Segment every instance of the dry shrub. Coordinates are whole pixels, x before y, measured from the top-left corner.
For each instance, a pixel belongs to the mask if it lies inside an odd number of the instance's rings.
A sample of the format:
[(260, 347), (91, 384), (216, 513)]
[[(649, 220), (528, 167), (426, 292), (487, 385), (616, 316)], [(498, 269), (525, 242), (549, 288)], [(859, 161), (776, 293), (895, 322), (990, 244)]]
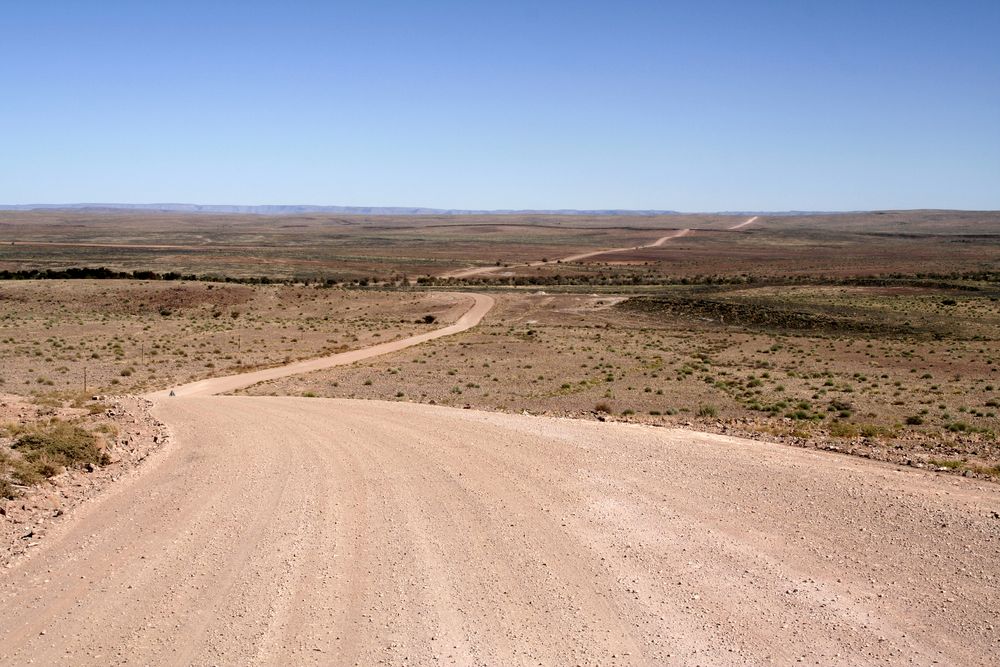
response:
[(15, 428), (12, 433), (15, 439), (11, 448), (21, 456), (17, 458), (6, 454), (0, 464), (0, 475), (26, 485), (34, 484), (58, 474), (66, 468), (105, 464), (107, 460), (101, 441), (96, 435), (76, 425), (60, 420), (53, 420), (48, 423)]

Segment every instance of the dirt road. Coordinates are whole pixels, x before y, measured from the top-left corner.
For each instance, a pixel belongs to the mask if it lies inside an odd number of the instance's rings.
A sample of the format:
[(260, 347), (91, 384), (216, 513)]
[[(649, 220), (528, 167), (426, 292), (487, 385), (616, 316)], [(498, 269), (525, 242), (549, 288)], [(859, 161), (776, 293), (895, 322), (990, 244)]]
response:
[[(494, 265), (462, 269), (442, 274), (442, 278), (465, 278), (497, 272), (512, 268), (536, 267), (560, 263), (571, 263), (604, 255), (658, 247), (673, 239), (684, 237), (690, 233), (691, 229), (681, 229), (659, 238), (653, 242), (645, 245), (595, 250), (577, 254), (554, 260), (548, 260), (500, 266)], [(743, 222), (728, 228), (730, 230), (737, 230), (747, 226), (758, 220), (758, 216), (753, 216)]]
[(477, 325), (495, 304), (491, 296), (479, 294), (468, 294), (471, 306), (455, 323), (426, 333), (373, 346), (328, 356), (305, 360), (277, 367), (239, 374), (202, 380), (147, 395), (152, 400), (167, 398), (172, 391), (177, 396), (206, 396), (224, 393), (247, 387), (262, 381), (350, 364), (366, 359), (398, 351), (427, 341), (465, 331)]
[(753, 223), (758, 220), (759, 216), (754, 216), (743, 222), (728, 228), (730, 230), (738, 230), (747, 226)]
[(419, 336), (341, 355), (179, 387), (175, 398), (156, 395), (155, 415), (171, 427), (174, 439), (143, 468), (52, 530), (34, 555), (0, 576), (4, 608), (0, 630), (0, 665), (412, 664), (503, 665), (824, 664), (995, 664), (1000, 647), (1000, 486), (886, 466), (836, 455), (712, 435), (640, 426), (508, 415), (414, 404), (327, 399), (211, 396), (265, 379), (355, 361), (470, 328), (490, 310), (492, 299), (476, 295), (468, 312), (453, 325)]
[(155, 414), (173, 427), (175, 440), (148, 467), (99, 501), (84, 506), (29, 559), (0, 578), (4, 610), (0, 633), (0, 663), (5, 665), (212, 664), (696, 665), (779, 664), (996, 664), (1000, 649), (1000, 488), (971, 480), (898, 469), (821, 452), (650, 427), (487, 413), (415, 404), (302, 398), (196, 397), (160, 401)]
[(690, 233), (691, 229), (681, 229), (664, 236), (651, 243), (644, 245), (595, 250), (569, 256), (560, 259), (540, 261), (504, 266), (489, 266), (464, 269), (442, 274), (443, 278), (464, 278), (496, 272), (515, 267), (534, 267), (560, 263), (568, 263), (591, 258), (602, 255), (636, 250), (661, 246), (669, 240), (685, 236)]

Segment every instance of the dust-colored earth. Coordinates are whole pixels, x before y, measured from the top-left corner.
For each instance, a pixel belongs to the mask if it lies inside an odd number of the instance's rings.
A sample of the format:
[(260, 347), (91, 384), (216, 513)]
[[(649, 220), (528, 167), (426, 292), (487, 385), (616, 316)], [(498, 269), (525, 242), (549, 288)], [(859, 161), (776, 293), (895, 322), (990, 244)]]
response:
[[(157, 396), (153, 412), (174, 435), (149, 465), (79, 510), (0, 582), (8, 608), (21, 610), (0, 628), (0, 660), (5, 664), (525, 664), (727, 664), (808, 662), (812, 664), (995, 664), (1000, 578), (992, 565), (1000, 558), (1000, 489), (993, 485), (728, 437), (643, 426), (528, 417), (412, 404), (326, 399), (211, 396), (258, 379), (252, 374), (180, 386), (177, 397)], [(467, 315), (441, 333), (474, 326), (492, 304), (479, 297)]]
[[(436, 297), (443, 329), (412, 329), (430, 304), (410, 297), (399, 320), (382, 322), (395, 340), (235, 375), (246, 366), (187, 368), (168, 377), (174, 393), (164, 388), (130, 405), (124, 419), (160, 434), (153, 455), (148, 448), (102, 492), (79, 495), (80, 504), (6, 568), (0, 586), (8, 610), (0, 627), (0, 664), (581, 664), (995, 664), (1000, 644), (1000, 487), (982, 479), (944, 475), (722, 435), (640, 424), (582, 421), (398, 402), (218, 395), (297, 374), (323, 371), (469, 330), (491, 311), (493, 297), (451, 294)], [(230, 327), (200, 325), (199, 308), (218, 321), (235, 306), (206, 289), (176, 305), (148, 304), (162, 318), (186, 308), (178, 333), (231, 335)], [(49, 337), (31, 363), (79, 362), (94, 341)], [(604, 385), (624, 378), (619, 363), (574, 344), (566, 350), (580, 368), (600, 371)], [(657, 380), (664, 361), (646, 340), (642, 350), (624, 351), (639, 364), (641, 377)], [(746, 379), (753, 392), (736, 391), (737, 382), (711, 380), (738, 400), (764, 396), (770, 371)], [(570, 261), (651, 251), (684, 232), (649, 245), (570, 255)], [(592, 315), (625, 305), (621, 298), (592, 296), (573, 306)], [(518, 368), (534, 371), (543, 349), (521, 346)], [(525, 320), (504, 335), (535, 340), (537, 321)], [(718, 364), (714, 351), (697, 355), (699, 374)], [(119, 358), (129, 355), (121, 335), (105, 351)], [(838, 392), (837, 370), (807, 378), (829, 380)], [(43, 522), (24, 505), (20, 521)], [(310, 315), (300, 331), (325, 328)], [(6, 336), (16, 359), (24, 342)], [(642, 393), (665, 397), (650, 384)], [(163, 374), (146, 381), (162, 388)], [(556, 380), (541, 374), (524, 382)], [(647, 351), (659, 360), (643, 366)], [(38, 320), (46, 331), (59, 322)], [(460, 354), (475, 363), (475, 349)]]
[(447, 664), (844, 664), (996, 664), (1000, 607), (1000, 489), (991, 484), (888, 467), (839, 456), (711, 435), (639, 426), (495, 414), (423, 405), (304, 398), (198, 397), (161, 400), (153, 413), (172, 427), (175, 439), (141, 475), (81, 510), (28, 561), (0, 581), (8, 614), (0, 630), (2, 664)]

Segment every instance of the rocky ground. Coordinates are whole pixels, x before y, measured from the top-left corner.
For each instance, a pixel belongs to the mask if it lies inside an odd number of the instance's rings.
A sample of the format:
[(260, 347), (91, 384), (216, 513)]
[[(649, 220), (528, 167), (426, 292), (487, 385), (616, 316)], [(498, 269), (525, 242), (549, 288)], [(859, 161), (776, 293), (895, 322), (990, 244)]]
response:
[[(99, 495), (120, 478), (134, 473), (139, 464), (165, 444), (168, 438), (164, 424), (149, 414), (150, 401), (136, 396), (97, 396), (80, 407), (38, 405), (15, 395), (0, 395), (0, 424), (26, 425), (46, 421), (53, 418), (72, 420), (89, 429), (100, 428), (108, 461), (106, 465), (69, 469), (36, 486), (16, 486), (16, 498), (10, 499), (0, 498), (0, 565), (10, 568), (25, 553), (39, 546), (69, 510)], [(4, 436), (0, 441), (0, 449), (7, 449), (13, 439)]]

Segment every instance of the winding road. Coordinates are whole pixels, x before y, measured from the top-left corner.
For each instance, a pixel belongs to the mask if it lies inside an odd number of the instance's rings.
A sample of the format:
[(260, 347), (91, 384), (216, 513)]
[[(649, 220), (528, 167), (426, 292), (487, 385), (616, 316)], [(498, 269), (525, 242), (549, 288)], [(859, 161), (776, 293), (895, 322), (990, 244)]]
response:
[(494, 305), (494, 298), (481, 294), (467, 294), (472, 303), (468, 310), (453, 324), (421, 334), (368, 347), (327, 356), (304, 360), (285, 365), (250, 372), (195, 381), (178, 387), (148, 394), (148, 398), (154, 400), (172, 397), (197, 396), (209, 396), (235, 391), (264, 381), (351, 364), (362, 360), (395, 352), (432, 340), (462, 332), (476, 326)]
[(482, 412), (410, 403), (279, 397), (213, 396), (265, 378), (337, 365), (469, 329), (483, 318), (493, 301), (478, 295), (462, 320), (434, 332), (342, 355), (179, 387), (176, 398), (153, 394), (154, 414), (170, 426), (173, 439), (136, 473), (76, 510), (29, 558), (1, 575), (0, 665), (580, 665), (913, 664), (996, 665), (1000, 647), (1000, 486), (974, 480), (903, 469), (839, 455), (683, 430)]
[[(649, 244), (625, 247), (595, 250), (572, 255), (554, 260), (546, 260), (531, 262), (510, 264), (505, 266), (499, 265), (492, 265), (460, 269), (442, 274), (442, 278), (466, 278), (493, 273), (513, 268), (535, 267), (555, 264), (581, 261), (603, 255), (660, 247), (670, 240), (686, 236), (690, 233), (692, 229), (680, 229), (661, 237)], [(728, 230), (739, 230), (757, 221), (760, 216), (752, 216), (743, 222), (729, 227)]]
[(534, 267), (580, 261), (602, 255), (658, 247), (673, 239), (683, 237), (690, 233), (691, 229), (681, 229), (659, 238), (653, 242), (645, 245), (595, 250), (577, 254), (554, 260), (546, 260), (502, 266), (494, 265), (462, 269), (442, 274), (442, 278), (465, 278), (497, 272), (512, 268)]

